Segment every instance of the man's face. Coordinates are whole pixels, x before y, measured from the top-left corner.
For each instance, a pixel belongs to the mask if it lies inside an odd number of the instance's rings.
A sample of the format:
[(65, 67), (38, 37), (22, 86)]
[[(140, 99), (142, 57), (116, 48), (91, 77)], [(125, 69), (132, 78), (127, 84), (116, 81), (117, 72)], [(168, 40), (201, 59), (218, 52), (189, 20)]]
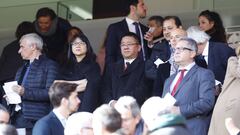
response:
[(26, 60), (30, 60), (33, 54), (34, 50), (34, 49), (33, 45), (28, 45), (30, 44), (27, 39), (24, 39), (20, 41), (20, 48), (18, 52), (21, 56), (22, 58), (22, 59)]
[(72, 113), (77, 111), (79, 107), (80, 101), (79, 97), (78, 99), (78, 95), (77, 91), (73, 91), (75, 92), (72, 92), (68, 99), (68, 103), (67, 107), (70, 112)]
[(121, 46), (121, 52), (124, 59), (132, 59), (137, 58), (138, 54), (138, 53), (141, 49), (141, 47), (134, 38), (129, 36), (126, 36), (122, 38), (120, 48)]
[(173, 48), (174, 47), (175, 47), (177, 43), (181, 38), (186, 37), (187, 37), (187, 33), (182, 29), (178, 28), (174, 30), (173, 30), (170, 35), (171, 35), (170, 42)]
[(126, 132), (128, 135), (134, 135), (136, 129), (136, 125), (139, 123), (140, 119), (138, 117), (134, 118), (132, 115), (132, 112), (131, 111), (127, 109), (122, 109), (124, 110), (118, 110), (121, 115), (122, 121), (122, 127)]
[(7, 124), (8, 124), (10, 117), (8, 113), (4, 111), (0, 111), (0, 124), (4, 123)]
[(148, 21), (148, 24), (149, 28), (154, 28), (153, 35), (154, 37), (158, 37), (162, 35), (163, 29), (163, 27), (158, 25), (156, 21), (155, 20), (152, 20)]
[(147, 8), (144, 2), (144, 0), (138, 0), (138, 3), (135, 12), (136, 10), (136, 15), (140, 18), (145, 18), (146, 16)]
[(51, 16), (42, 16), (38, 18), (37, 22), (41, 32), (46, 33), (44, 32), (48, 32), (51, 27), (52, 23), (52, 21), (50, 17)]
[(186, 41), (179, 40), (181, 41), (177, 42), (177, 44), (175, 48), (173, 49), (175, 49), (174, 54), (174, 59), (176, 63), (177, 64), (181, 66), (185, 66), (193, 62), (193, 60), (196, 54), (190, 47), (187, 43)]
[(165, 39), (169, 41), (170, 40), (171, 32), (177, 28), (177, 25), (175, 24), (175, 20), (171, 19), (167, 20), (166, 19), (163, 23), (163, 34), (165, 38)]

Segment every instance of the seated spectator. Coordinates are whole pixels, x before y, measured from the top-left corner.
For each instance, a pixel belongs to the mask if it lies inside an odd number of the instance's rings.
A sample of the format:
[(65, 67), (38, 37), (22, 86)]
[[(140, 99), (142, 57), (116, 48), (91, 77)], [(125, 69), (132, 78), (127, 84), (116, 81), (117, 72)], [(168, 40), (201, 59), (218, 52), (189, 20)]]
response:
[(228, 64), (225, 78), (221, 93), (220, 94), (215, 105), (213, 112), (209, 130), (208, 134), (211, 135), (224, 135), (228, 134), (228, 132), (224, 124), (225, 120), (227, 117), (231, 117), (236, 125), (236, 126), (240, 127), (240, 120), (239, 115), (240, 111), (239, 106), (240, 108), (240, 97), (239, 93), (240, 83), (240, 48), (239, 46), (236, 50), (236, 55), (238, 56), (233, 56), (228, 59)]
[(125, 131), (127, 135), (138, 135), (142, 134), (144, 125), (142, 120), (141, 119), (140, 113), (140, 109), (136, 101), (137, 100), (130, 96), (124, 96), (119, 98), (114, 106), (119, 113), (121, 114), (122, 122), (122, 127), (124, 131)]
[(141, 108), (141, 115), (147, 127), (148, 133), (148, 135), (191, 135), (186, 127), (185, 122), (186, 121), (184, 117), (180, 115), (172, 114), (169, 108), (171, 106), (167, 106), (165, 102), (159, 97), (152, 97), (147, 100), (144, 103)]
[(18, 133), (15, 127), (11, 125), (5, 124), (0, 124), (0, 135), (18, 135)]
[(32, 23), (31, 22), (23, 21), (25, 22), (21, 22), (17, 27), (15, 34), (15, 36), (17, 39), (5, 46), (2, 52), (0, 60), (0, 86), (0, 103), (1, 103), (3, 95), (3, 91), (1, 87), (5, 82), (13, 81), (15, 77), (17, 70), (17, 69), (23, 65), (23, 61), (21, 57), (18, 53), (19, 47), (20, 49), (19, 42), (20, 38), (24, 35), (29, 33), (33, 33), (34, 31), (34, 27)]
[(92, 113), (86, 112), (77, 112), (79, 113), (75, 113), (70, 116), (67, 120), (66, 126), (64, 131), (64, 135), (93, 135), (92, 120)]
[(93, 112), (93, 129), (94, 135), (107, 135), (111, 134), (115, 132), (119, 129), (121, 128), (122, 120), (121, 121), (121, 116), (115, 108), (108, 106), (110, 105), (104, 104), (99, 107)]
[(31, 134), (31, 131), (36, 121), (49, 113), (51, 109), (48, 93), (49, 89), (53, 82), (56, 78), (58, 70), (58, 65), (53, 61), (48, 58), (44, 55), (42, 53), (43, 42), (40, 36), (34, 33), (30, 33), (25, 35), (21, 37), (20, 42), (20, 47), (19, 52), (22, 58), (27, 61), (23, 66), (19, 68), (16, 75), (15, 80), (18, 81), (18, 85), (13, 86), (13, 90), (21, 96), (22, 103), (20, 105), (21, 109), (14, 108), (15, 112), (11, 119), (13, 123), (16, 128), (27, 128), (27, 134)]
[(205, 10), (199, 14), (198, 19), (200, 29), (206, 32), (210, 37), (209, 41), (210, 40), (212, 42), (218, 42), (227, 43), (226, 36), (225, 28), (224, 28), (222, 20), (220, 16), (217, 12), (213, 11)]
[(100, 69), (99, 65), (94, 61), (96, 57), (91, 47), (90, 43), (88, 39), (85, 35), (81, 34), (79, 35), (75, 35), (71, 42), (70, 47), (68, 51), (68, 56), (66, 61), (63, 61), (63, 63), (61, 66), (60, 71), (58, 76), (58, 80), (64, 80), (69, 82), (72, 83), (78, 82), (83, 79), (87, 79), (87, 83), (86, 88), (83, 92), (79, 93), (79, 97), (81, 101), (81, 105), (79, 109), (79, 111), (83, 111), (92, 112), (95, 110), (99, 103), (99, 99), (100, 75)]
[(7, 124), (8, 123), (9, 123), (10, 116), (8, 111), (4, 106), (0, 104), (0, 124), (3, 123)]
[(104, 103), (108, 103), (111, 101), (117, 100), (119, 97), (127, 95), (134, 97), (137, 101), (139, 105), (142, 105), (145, 100), (150, 96), (151, 92), (151, 81), (146, 78), (145, 75), (145, 67), (143, 59), (141, 58), (140, 57), (139, 53), (141, 49), (141, 45), (138, 37), (135, 33), (129, 32), (122, 37), (120, 46), (123, 59), (121, 59), (115, 63), (113, 63), (110, 67), (112, 68), (107, 68), (106, 72), (104, 76), (104, 87), (102, 91), (103, 97), (102, 95)]
[(51, 87), (49, 91), (49, 97), (52, 104), (54, 108), (50, 113), (39, 120), (37, 122), (34, 126), (32, 135), (64, 135), (64, 129), (66, 125), (67, 119), (69, 115), (77, 111), (80, 103), (80, 101), (78, 97), (77, 86), (76, 84), (67, 83), (63, 82), (55, 82)]
[(63, 18), (57, 16), (55, 12), (51, 9), (47, 7), (42, 7), (44, 8), (39, 9), (36, 14), (36, 20), (33, 22), (35, 27), (36, 32), (41, 36), (43, 40), (46, 45), (44, 49), (45, 49), (46, 55), (50, 58), (57, 61), (57, 63), (60, 59), (59, 60), (59, 56), (64, 50), (64, 46), (67, 42), (67, 32), (71, 25), (68, 21), (63, 19)]

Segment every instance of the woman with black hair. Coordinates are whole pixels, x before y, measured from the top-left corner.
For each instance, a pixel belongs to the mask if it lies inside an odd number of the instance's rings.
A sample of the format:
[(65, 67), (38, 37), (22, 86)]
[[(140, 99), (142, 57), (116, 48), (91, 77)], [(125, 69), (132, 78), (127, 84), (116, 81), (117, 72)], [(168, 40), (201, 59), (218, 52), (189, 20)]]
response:
[(222, 19), (218, 13), (213, 11), (205, 10), (200, 13), (198, 17), (199, 25), (200, 29), (204, 31), (211, 37), (210, 40), (210, 41), (215, 42), (220, 42), (227, 43), (225, 29), (223, 25)]
[(86, 87), (84, 91), (79, 93), (79, 97), (81, 101), (80, 108), (79, 106), (79, 111), (83, 111), (92, 112), (94, 111), (98, 104), (98, 96), (100, 81), (100, 69), (99, 65), (95, 62), (96, 56), (93, 51), (89, 41), (87, 37), (83, 34), (79, 34), (81, 35), (75, 35), (73, 39), (70, 42), (67, 58), (62, 64), (60, 70), (59, 76), (58, 78), (59, 80), (63, 80), (72, 83), (77, 83), (81, 81), (79, 80), (86, 79), (87, 79), (87, 83)]

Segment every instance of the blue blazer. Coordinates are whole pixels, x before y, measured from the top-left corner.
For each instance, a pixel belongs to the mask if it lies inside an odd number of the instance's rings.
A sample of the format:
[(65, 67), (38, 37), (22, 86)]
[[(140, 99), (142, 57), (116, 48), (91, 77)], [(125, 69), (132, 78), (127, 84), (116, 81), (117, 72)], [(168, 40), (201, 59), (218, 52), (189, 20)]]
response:
[[(187, 119), (186, 126), (192, 131), (192, 135), (207, 135), (208, 128), (210, 123), (210, 114), (214, 106), (215, 99), (214, 92), (214, 88), (215, 84), (214, 77), (213, 73), (209, 70), (200, 67), (196, 65), (194, 65), (188, 72), (184, 77), (178, 88), (174, 97), (177, 101), (176, 100), (175, 106), (179, 106), (181, 114)], [(169, 77), (166, 81), (164, 85), (163, 98), (169, 91), (170, 93), (170, 86), (172, 82), (177, 74), (177, 73)]]
[[(223, 43), (217, 42), (209, 42), (209, 46), (208, 63), (207, 68), (213, 71), (214, 75), (215, 75), (215, 79), (219, 81), (223, 84), (226, 72), (227, 66), (227, 64), (229, 57), (234, 56), (235, 56), (235, 53), (233, 49), (227, 45)], [(203, 65), (201, 64), (199, 56), (196, 57), (196, 62), (199, 66), (203, 67)]]
[[(105, 61), (108, 66), (109, 63), (113, 63), (121, 59), (122, 59), (121, 51), (120, 48), (120, 44), (122, 36), (128, 32), (129, 32), (129, 29), (127, 24), (126, 19), (121, 20), (123, 21), (117, 22), (115, 23), (110, 25), (107, 30), (105, 44), (106, 50), (106, 54)], [(147, 58), (150, 56), (151, 50), (148, 46), (146, 40), (144, 40), (144, 47), (146, 58)], [(147, 27), (140, 23), (141, 30), (143, 35), (147, 32), (148, 28)], [(142, 55), (142, 52), (141, 53)]]
[(53, 112), (50, 112), (50, 113), (41, 119), (37, 121), (33, 129), (32, 134), (33, 135), (64, 135), (64, 128), (60, 121)]

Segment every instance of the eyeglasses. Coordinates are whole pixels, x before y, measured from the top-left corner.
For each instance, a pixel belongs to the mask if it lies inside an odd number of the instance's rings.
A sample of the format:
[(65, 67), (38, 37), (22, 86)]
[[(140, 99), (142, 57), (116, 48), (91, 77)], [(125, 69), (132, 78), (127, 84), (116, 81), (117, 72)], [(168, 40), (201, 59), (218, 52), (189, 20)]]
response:
[(174, 54), (176, 52), (183, 52), (185, 50), (194, 51), (192, 49), (185, 47), (177, 47), (173, 49)]
[(72, 46), (82, 45), (86, 45), (86, 43), (84, 42), (75, 42), (71, 44), (73, 45)]
[(121, 47), (129, 47), (139, 44), (137, 43), (131, 43), (127, 44), (120, 44)]

